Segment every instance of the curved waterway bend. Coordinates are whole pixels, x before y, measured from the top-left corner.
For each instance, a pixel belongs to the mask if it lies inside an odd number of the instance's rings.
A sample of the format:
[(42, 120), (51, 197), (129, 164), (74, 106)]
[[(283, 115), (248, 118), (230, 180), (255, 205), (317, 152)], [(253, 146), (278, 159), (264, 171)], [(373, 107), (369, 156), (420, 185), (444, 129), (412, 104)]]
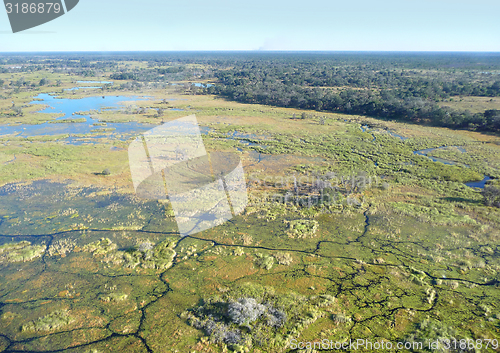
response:
[[(463, 154), (467, 152), (465, 148), (460, 146), (442, 146), (435, 148), (431, 148), (420, 150), (413, 151), (413, 154), (427, 157), (428, 158), (435, 162), (439, 162), (448, 165), (460, 165), (469, 168), (469, 165), (456, 162), (437, 157), (429, 156), (428, 154), (436, 150), (452, 147), (454, 147)], [(492, 179), (490, 176), (484, 175), (483, 179), (478, 181), (469, 182), (465, 183), (466, 186), (478, 188), (484, 188), (487, 182)], [(403, 141), (407, 140), (408, 138), (390, 131), (386, 131), (392, 136), (400, 139)], [(360, 128), (362, 132), (366, 132), (370, 133), (371, 128), (366, 125), (361, 125)], [(376, 140), (375, 134), (371, 133), (373, 137), (372, 142)]]

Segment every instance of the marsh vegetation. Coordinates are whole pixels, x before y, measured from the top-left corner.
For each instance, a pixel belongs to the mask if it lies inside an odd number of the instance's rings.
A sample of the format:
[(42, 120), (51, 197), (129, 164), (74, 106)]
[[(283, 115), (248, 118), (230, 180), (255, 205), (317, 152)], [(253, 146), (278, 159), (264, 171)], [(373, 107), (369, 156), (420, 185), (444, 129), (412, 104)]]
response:
[[(443, 340), (453, 338), (498, 339), (500, 211), (499, 207), (500, 139), (495, 133), (496, 114), (488, 118), (485, 110), (465, 113), (458, 103), (454, 113), (436, 105), (454, 105), (456, 96), (497, 99), (496, 76), (482, 73), (498, 71), (496, 57), (419, 58), (331, 57), (321, 61), (313, 56), (249, 56), (129, 54), (111, 61), (90, 55), (62, 54), (56, 59), (0, 57), (0, 132), (0, 289), (0, 351), (137, 352), (289, 352), (292, 337), (301, 341), (368, 339), (375, 341)], [(243, 213), (222, 225), (180, 238), (172, 204), (167, 200), (144, 200), (135, 195), (128, 163), (128, 144), (142, 130), (196, 112), (206, 150), (236, 153), (242, 162), (250, 202)], [(66, 112), (40, 112), (39, 94), (52, 94), (51, 100), (74, 106)], [(99, 110), (80, 104), (93, 101), (111, 103)], [(63, 131), (82, 124), (98, 132)], [(82, 87), (91, 79), (100, 90), (68, 89)], [(52, 129), (43, 134), (32, 133), (44, 123)], [(446, 120), (434, 120), (434, 113), (442, 111)], [(338, 105), (317, 106), (327, 98)], [(76, 119), (86, 120), (48, 124), (63, 119)], [(482, 64), (472, 69), (473, 58)]]

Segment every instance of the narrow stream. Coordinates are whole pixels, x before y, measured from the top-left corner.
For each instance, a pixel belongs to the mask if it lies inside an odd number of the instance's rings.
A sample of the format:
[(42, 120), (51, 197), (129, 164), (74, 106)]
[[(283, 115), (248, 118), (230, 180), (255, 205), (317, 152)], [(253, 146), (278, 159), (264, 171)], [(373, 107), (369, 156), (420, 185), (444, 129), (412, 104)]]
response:
[[(451, 147), (455, 148), (462, 153), (466, 153), (467, 152), (465, 148), (461, 146), (443, 146), (435, 148), (431, 148), (420, 150), (413, 151), (414, 155), (424, 156), (430, 159), (434, 162), (439, 162), (448, 165), (459, 165), (470, 169), (469, 165), (453, 161), (448, 160), (441, 158), (427, 155), (436, 150), (443, 149)], [(493, 179), (489, 176), (485, 175), (482, 180), (465, 183), (465, 185), (470, 187), (477, 188), (484, 188), (487, 182)], [(386, 131), (392, 136), (400, 139), (403, 141), (407, 140), (408, 138), (390, 131)], [(369, 130), (373, 130), (369, 126), (365, 125), (361, 125), (360, 128), (362, 132), (366, 132), (370, 133)], [(375, 134), (371, 133), (373, 137), (372, 142), (376, 140)]]

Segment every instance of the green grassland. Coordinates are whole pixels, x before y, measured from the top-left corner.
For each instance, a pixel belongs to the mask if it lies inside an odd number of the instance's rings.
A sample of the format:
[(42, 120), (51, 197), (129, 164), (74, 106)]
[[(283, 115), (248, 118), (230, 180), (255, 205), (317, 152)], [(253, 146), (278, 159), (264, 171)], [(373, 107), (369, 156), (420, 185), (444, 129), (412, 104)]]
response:
[[(92, 145), (71, 146), (64, 141), (67, 135), (34, 137), (4, 136), (0, 138), (0, 273), (0, 351), (131, 352), (289, 352), (291, 338), (302, 341), (365, 339), (395, 342), (416, 339), (500, 339), (499, 280), (500, 209), (483, 205), (480, 191), (463, 184), (489, 176), (500, 179), (500, 137), (493, 135), (377, 120), (368, 117), (316, 112), (305, 119), (297, 119), (303, 111), (231, 102), (209, 95), (188, 95), (171, 87), (162, 90), (151, 87), (138, 91), (122, 91), (112, 87), (98, 95), (145, 95), (150, 99), (96, 114), (100, 122), (138, 121), (156, 125), (195, 113), (201, 126), (211, 128), (203, 138), (207, 150), (237, 152), (244, 164), (250, 202), (245, 212), (223, 225), (180, 239), (169, 202), (140, 199), (134, 195), (127, 154), (128, 142), (105, 138)], [(61, 82), (60, 87), (38, 87), (0, 100), (1, 123), (41, 123), (55, 118), (23, 107), (24, 116), (9, 116), (13, 100), (16, 106), (26, 105), (40, 92), (58, 92), (80, 78), (47, 73), (48, 80)], [(314, 178), (327, 177), (338, 185), (334, 204), (282, 203), (275, 198), (293, 191), (293, 177), (302, 181), (301, 191), (309, 190)], [(267, 313), (240, 324), (227, 314), (228, 305), (244, 298), (255, 298), (257, 305), (268, 305)], [(265, 317), (277, 309), (288, 317), (284, 325), (271, 326)], [(428, 155), (458, 163), (448, 166), (412, 152), (442, 146)], [(223, 341), (225, 331), (240, 332), (244, 340), (236, 344)], [(63, 93), (61, 97), (78, 99), (96, 93), (81, 90)], [(217, 330), (208, 330), (209, 314), (221, 318)], [(366, 185), (350, 185), (352, 178), (370, 179)], [(41, 79), (39, 73), (23, 77), (33, 81)], [(144, 62), (126, 62), (135, 67), (147, 67)], [(389, 131), (409, 138), (405, 140), (389, 135)], [(371, 128), (364, 133), (360, 127), (367, 125)], [(236, 131), (243, 137), (229, 138)], [(111, 175), (100, 174), (107, 167)], [(157, 108), (166, 108), (160, 117)]]
[(466, 96), (464, 97), (456, 96), (439, 103), (439, 105), (443, 107), (445, 106), (464, 110), (468, 110), (473, 113), (482, 112), (486, 110), (496, 109), (500, 109), (500, 99), (497, 97), (482, 97)]

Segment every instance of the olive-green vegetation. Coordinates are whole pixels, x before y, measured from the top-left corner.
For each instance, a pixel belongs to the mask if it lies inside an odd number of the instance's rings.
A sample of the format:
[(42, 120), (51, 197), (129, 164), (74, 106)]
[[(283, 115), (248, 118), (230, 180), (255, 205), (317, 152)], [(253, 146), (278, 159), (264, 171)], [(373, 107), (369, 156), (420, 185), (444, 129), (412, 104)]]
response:
[(314, 236), (318, 228), (318, 222), (315, 220), (311, 220), (306, 219), (302, 220), (284, 221), (287, 226), (287, 234), (292, 238), (296, 237), (298, 238), (302, 238), (310, 236)]
[(67, 325), (72, 321), (71, 317), (67, 311), (55, 311), (43, 317), (41, 317), (22, 326), (22, 331), (47, 331), (56, 330)]
[(76, 118), (72, 119), (60, 119), (49, 122), (51, 123), (81, 123), (86, 122), (86, 119), (84, 118)]
[[(87, 112), (100, 121), (94, 124), (108, 130), (105, 122), (123, 123), (134, 121), (157, 125), (196, 112), (207, 151), (234, 152), (243, 161), (249, 201), (244, 213), (223, 224), (187, 237), (180, 238), (172, 206), (167, 200), (145, 200), (135, 196), (128, 164), (127, 147), (137, 133), (119, 135), (109, 129), (105, 137), (95, 138), (96, 133), (82, 135), (0, 136), (0, 351), (137, 352), (290, 352), (290, 340), (346, 342), (352, 340), (444, 342), (448, 339), (500, 339), (499, 287), (500, 201), (500, 139), (498, 135), (382, 120), (359, 115), (240, 103), (205, 94), (214, 89), (189, 84), (194, 73), (202, 75), (198, 83), (216, 79), (213, 74), (228, 63), (200, 58), (197, 64), (157, 57), (155, 62), (124, 54), (119, 60), (90, 62), (70, 55), (36, 60), (17, 71), (9, 68), (19, 57), (0, 58), (0, 80), (5, 80), (0, 99), (0, 123), (43, 123), (57, 118), (39, 113), (29, 102), (40, 93), (53, 93), (73, 100), (94, 95), (142, 95), (150, 97), (109, 111)], [(448, 84), (447, 78), (465, 75), (433, 70), (422, 62), (411, 61), (401, 77), (402, 70), (373, 72), (369, 81), (395, 89), (405, 76), (410, 87), (419, 87), (418, 76), (434, 84), (427, 94), (435, 98)], [(468, 79), (458, 89), (486, 95), (494, 83), (488, 75), (477, 87)], [(115, 83), (98, 90), (60, 91), (79, 85), (78, 80), (111, 81)], [(361, 82), (367, 68), (343, 68), (336, 68)], [(465, 186), (486, 176), (492, 177), (484, 189)], [(67, 65), (73, 74), (59, 72), (48, 64)], [(482, 71), (494, 70), (496, 63), (483, 63)]]
[(181, 318), (185, 319), (192, 326), (203, 330), (209, 338), (211, 343), (228, 348), (235, 352), (246, 352), (256, 346), (269, 351), (281, 351), (288, 345), (291, 339), (298, 336), (301, 332), (320, 318), (329, 316), (334, 308), (335, 298), (329, 295), (315, 295), (307, 296), (292, 292), (278, 293), (271, 287), (266, 287), (249, 283), (243, 283), (224, 295), (204, 298), (201, 305), (182, 313)]
[(33, 245), (28, 241), (24, 241), (17, 243), (7, 243), (1, 246), (0, 247), (0, 262), (26, 262), (42, 256), (45, 251), (46, 247), (42, 245)]
[(176, 241), (171, 239), (156, 245), (146, 242), (141, 244), (136, 248), (132, 248), (124, 252), (117, 252), (106, 257), (105, 261), (115, 263), (122, 263), (125, 267), (134, 269), (138, 266), (145, 268), (160, 269), (165, 270), (172, 266), (176, 253), (173, 249), (176, 245)]

